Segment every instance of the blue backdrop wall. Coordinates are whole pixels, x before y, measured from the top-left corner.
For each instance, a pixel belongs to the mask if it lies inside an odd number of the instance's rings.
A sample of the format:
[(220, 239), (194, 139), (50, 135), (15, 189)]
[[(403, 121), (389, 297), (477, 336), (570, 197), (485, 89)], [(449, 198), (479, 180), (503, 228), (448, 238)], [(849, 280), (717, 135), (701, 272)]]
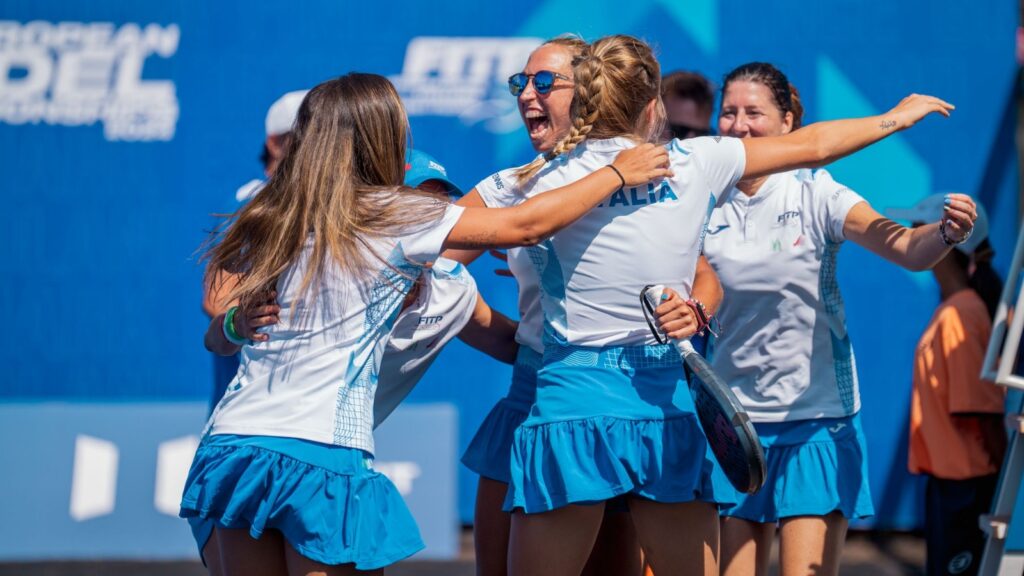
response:
[[(934, 93), (958, 105), (951, 120), (932, 119), (834, 167), (833, 174), (879, 207), (910, 204), (933, 191), (956, 190), (979, 195), (990, 211), (998, 264), (1005, 270), (1017, 229), (1016, 168), (1012, 136), (1016, 6), (1013, 2), (937, 0), (748, 3), (713, 0), (637, 0), (633, 2), (541, 0), (491, 4), (459, 0), (444, 3), (311, 1), (301, 3), (179, 0), (160, 2), (1, 0), (0, 18), (0, 193), (7, 208), (0, 218), (0, 258), (5, 264), (0, 300), (6, 303), (0, 358), (0, 401), (177, 401), (205, 399), (211, 384), (211, 360), (200, 344), (207, 321), (200, 309), (200, 277), (196, 253), (217, 212), (232, 211), (236, 187), (259, 174), (265, 109), (281, 94), (354, 69), (392, 76), (409, 108), (415, 146), (436, 155), (466, 189), (495, 170), (524, 162), (532, 154), (503, 79), (520, 68), (538, 39), (572, 31), (590, 38), (617, 31), (643, 36), (657, 47), (664, 71), (691, 68), (716, 80), (739, 63), (757, 59), (775, 62), (801, 90), (810, 120), (883, 112), (910, 92)], [(928, 274), (910, 274), (848, 245), (840, 259), (840, 277), (858, 357), (871, 459), (871, 479), (881, 526), (903, 528), (919, 524), (917, 487), (904, 472), (911, 352), (938, 299)], [(454, 402), (459, 407), (459, 442), (464, 446), (487, 411), (506, 388), (510, 370), (456, 344), (448, 349), (411, 400)], [(483, 260), (471, 267), (492, 305), (514, 314), (515, 285), (491, 274), (499, 262)], [(459, 471), (459, 515), (471, 520), (475, 477)]]

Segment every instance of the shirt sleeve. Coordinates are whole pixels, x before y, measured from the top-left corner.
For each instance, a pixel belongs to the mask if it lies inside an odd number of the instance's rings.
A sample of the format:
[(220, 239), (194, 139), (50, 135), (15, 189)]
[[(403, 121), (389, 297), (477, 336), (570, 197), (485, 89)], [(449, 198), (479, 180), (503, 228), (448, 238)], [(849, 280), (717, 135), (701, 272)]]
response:
[(804, 180), (811, 188), (811, 204), (814, 208), (814, 217), (830, 242), (839, 243), (845, 241), (844, 227), (847, 216), (852, 207), (861, 202), (865, 202), (864, 198), (849, 188), (835, 181), (824, 168), (812, 171), (802, 171)]
[(971, 329), (968, 317), (955, 307), (948, 307), (940, 319), (936, 333), (939, 340), (939, 348), (936, 352), (942, 355), (944, 377), (946, 378), (949, 394), (949, 410), (951, 414), (966, 413), (988, 413), (999, 414), (1004, 411), (1003, 391), (993, 383), (981, 380), (980, 375), (987, 341), (983, 341), (980, 331)]
[(475, 282), (467, 270), (460, 263), (440, 258), (423, 278), (424, 284), (420, 296), (411, 306), (400, 313), (383, 354), (374, 404), (374, 427), (380, 425), (412, 390), (423, 377), (444, 346), (456, 336), (472, 317), (478, 294)]
[(441, 252), (444, 243), (452, 229), (458, 221), (465, 209), (459, 206), (448, 204), (442, 217), (437, 220), (426, 225), (402, 238), (401, 242), (405, 256), (410, 259), (417, 262), (427, 262), (436, 260)]
[(743, 175), (746, 161), (745, 149), (740, 139), (727, 137), (711, 136), (688, 139), (681, 141), (676, 139), (672, 146), (685, 154), (692, 154), (697, 165), (706, 178), (716, 204), (720, 203), (726, 192), (736, 185)]
[(510, 207), (522, 202), (516, 182), (515, 167), (495, 173), (481, 181), (474, 187), (487, 207), (493, 208)]

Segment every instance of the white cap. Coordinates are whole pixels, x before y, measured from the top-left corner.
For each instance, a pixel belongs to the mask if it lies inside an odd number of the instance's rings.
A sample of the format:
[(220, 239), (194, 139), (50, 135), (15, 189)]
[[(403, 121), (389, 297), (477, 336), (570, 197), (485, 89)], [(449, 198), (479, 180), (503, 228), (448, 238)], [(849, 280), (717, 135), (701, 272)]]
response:
[(267, 113), (265, 121), (265, 128), (267, 137), (283, 134), (291, 131), (295, 122), (301, 104), (309, 90), (299, 90), (290, 92), (282, 96), (271, 105)]
[[(946, 193), (937, 193), (924, 198), (911, 208), (886, 208), (886, 215), (894, 219), (906, 220), (911, 222), (930, 223), (937, 222), (943, 217)], [(983, 206), (975, 200), (977, 212), (977, 216), (971, 236), (964, 242), (954, 247), (966, 254), (971, 255), (982, 241), (988, 237), (989, 231), (987, 215)]]

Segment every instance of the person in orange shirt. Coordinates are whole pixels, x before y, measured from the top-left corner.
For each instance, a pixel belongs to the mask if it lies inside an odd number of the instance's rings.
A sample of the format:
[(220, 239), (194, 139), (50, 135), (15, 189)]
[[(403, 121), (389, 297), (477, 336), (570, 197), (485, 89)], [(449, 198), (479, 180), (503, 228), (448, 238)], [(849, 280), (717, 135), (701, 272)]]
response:
[[(1008, 438), (1003, 425), (1004, 389), (979, 378), (992, 327), (992, 319), (1001, 294), (1002, 282), (990, 264), (994, 252), (987, 238), (988, 224), (984, 208), (977, 204), (978, 216), (972, 235), (931, 269), (940, 289), (941, 302), (920, 340), (915, 353), (910, 427), (909, 472), (927, 476), (926, 501), (926, 571), (928, 575), (977, 574), (985, 535), (979, 528), (978, 516), (989, 511)], [(932, 222), (940, 216), (944, 208), (942, 193), (924, 199), (911, 209), (889, 211), (889, 216), (918, 222)]]

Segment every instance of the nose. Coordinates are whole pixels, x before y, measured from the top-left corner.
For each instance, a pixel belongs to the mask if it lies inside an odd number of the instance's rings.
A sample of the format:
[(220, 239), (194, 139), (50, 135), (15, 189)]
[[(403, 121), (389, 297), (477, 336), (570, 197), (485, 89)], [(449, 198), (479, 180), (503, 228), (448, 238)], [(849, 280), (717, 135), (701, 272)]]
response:
[(750, 124), (749, 119), (743, 111), (737, 113), (732, 127), (730, 131), (735, 137), (739, 137), (741, 138), (750, 134)]
[(537, 99), (537, 94), (534, 88), (534, 84), (531, 77), (528, 81), (525, 87), (518, 97), (519, 101), (523, 103), (531, 102)]

